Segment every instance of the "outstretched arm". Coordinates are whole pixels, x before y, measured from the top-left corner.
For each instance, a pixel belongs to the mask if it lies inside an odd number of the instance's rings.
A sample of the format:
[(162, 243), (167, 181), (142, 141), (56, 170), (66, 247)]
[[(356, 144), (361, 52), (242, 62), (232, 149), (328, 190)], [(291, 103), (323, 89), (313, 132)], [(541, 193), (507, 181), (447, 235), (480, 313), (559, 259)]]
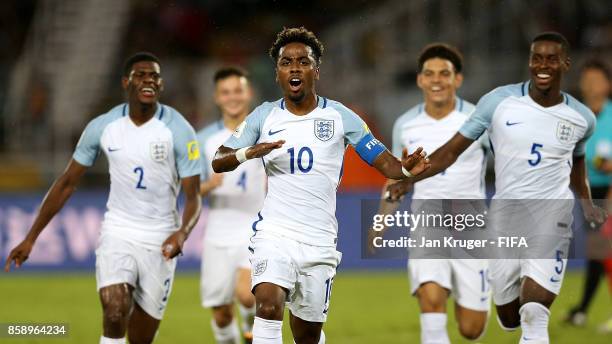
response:
[(388, 200), (397, 200), (409, 190), (411, 189), (412, 184), (418, 181), (435, 175), (443, 171), (453, 164), (457, 159), (474, 141), (474, 140), (468, 138), (457, 132), (449, 141), (439, 148), (432, 154), (429, 157), (431, 167), (419, 175), (388, 186)]
[(223, 145), (219, 147), (212, 162), (212, 165), (214, 172), (219, 173), (231, 171), (243, 162), (249, 159), (262, 157), (270, 153), (272, 150), (280, 148), (286, 142), (283, 140), (267, 143), (261, 143), (253, 145), (253, 146), (236, 149), (229, 148)]
[(401, 160), (398, 159), (387, 150), (384, 151), (377, 156), (373, 163), (373, 166), (386, 177), (390, 179), (404, 179), (409, 176), (404, 171), (408, 171), (411, 176), (419, 175), (429, 168), (429, 161), (425, 153), (420, 146), (415, 152), (409, 155), (406, 149), (403, 150)]
[(197, 222), (199, 218), (201, 210), (201, 198), (199, 194), (200, 179), (200, 175), (195, 175), (181, 179), (181, 184), (186, 200), (182, 216), (182, 223), (179, 229), (164, 241), (162, 245), (162, 253), (166, 259), (171, 259), (178, 255), (182, 250), (183, 245)]
[(11, 251), (6, 261), (5, 267), (5, 271), (9, 272), (11, 263), (14, 261), (18, 269), (27, 259), (35, 242), (40, 234), (46, 226), (52, 219), (63, 207), (65, 203), (71, 196), (81, 178), (87, 169), (87, 167), (78, 163), (72, 158), (66, 169), (56, 180), (50, 188), (42, 202), (37, 215), (25, 239)]

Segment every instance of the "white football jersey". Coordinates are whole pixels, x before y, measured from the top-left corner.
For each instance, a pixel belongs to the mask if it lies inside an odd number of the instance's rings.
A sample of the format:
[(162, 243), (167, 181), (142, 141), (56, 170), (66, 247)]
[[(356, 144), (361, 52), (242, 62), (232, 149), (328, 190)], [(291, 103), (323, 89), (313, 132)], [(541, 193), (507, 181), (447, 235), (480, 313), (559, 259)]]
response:
[[(258, 218), (257, 213), (261, 210), (266, 191), (266, 177), (262, 161), (258, 158), (241, 163), (234, 171), (223, 173), (223, 180), (221, 185), (210, 192), (208, 196), (209, 204), (209, 210), (204, 240), (219, 246), (231, 246), (244, 243), (252, 234), (251, 225)], [(213, 173), (211, 163), (218, 148), (232, 135), (232, 131), (223, 126), (223, 121), (219, 120), (199, 131), (197, 135), (202, 151), (202, 158), (203, 170), (202, 181), (209, 179)]]
[(497, 88), (482, 97), (478, 103), (474, 112), (459, 131), (463, 136), (476, 140), (486, 129), (490, 139), (492, 151), (495, 157), (496, 191), (494, 198), (501, 199), (570, 199), (574, 197), (569, 188), (573, 157), (585, 155), (585, 142), (593, 131), (595, 124), (595, 116), (589, 109), (570, 95), (563, 93), (563, 102), (551, 107), (543, 107), (532, 100), (528, 93), (529, 81)]
[[(403, 148), (407, 148), (409, 153), (414, 152), (418, 147), (422, 147), (429, 155), (453, 137), (474, 110), (474, 105), (457, 97), (455, 109), (444, 118), (436, 119), (427, 114), (423, 103), (413, 107), (397, 119), (393, 128), (392, 140), (393, 144), (393, 154), (400, 159)], [(482, 139), (475, 142), (462, 153), (454, 164), (439, 174), (415, 183), (413, 197), (415, 199), (481, 199), (485, 198), (484, 176), (486, 159), (484, 149), (486, 145)]]
[(281, 139), (286, 141), (282, 147), (273, 151), (262, 159), (268, 176), (268, 191), (258, 221), (252, 225), (255, 231), (269, 231), (308, 244), (319, 246), (335, 246), (337, 239), (337, 221), (335, 217), (336, 203), (336, 190), (342, 176), (342, 168), (345, 149), (348, 144), (353, 145), (362, 159), (371, 164), (377, 156), (387, 149), (374, 138), (363, 121), (353, 112), (338, 102), (319, 97), (317, 107), (308, 114), (301, 116), (294, 115), (285, 108), (284, 100), (264, 103), (255, 109), (237, 129), (224, 146), (236, 149), (264, 142), (273, 142)]
[(92, 166), (101, 150), (106, 155), (109, 163), (110, 183), (110, 192), (102, 228), (103, 232), (115, 235), (139, 245), (158, 250), (165, 239), (181, 225), (177, 207), (177, 196), (180, 190), (180, 179), (201, 174), (200, 152), (194, 130), (179, 112), (168, 106), (158, 103), (156, 115), (147, 122), (137, 127), (130, 118), (128, 104), (122, 104), (95, 118), (88, 124), (81, 137), (72, 158), (83, 166)]

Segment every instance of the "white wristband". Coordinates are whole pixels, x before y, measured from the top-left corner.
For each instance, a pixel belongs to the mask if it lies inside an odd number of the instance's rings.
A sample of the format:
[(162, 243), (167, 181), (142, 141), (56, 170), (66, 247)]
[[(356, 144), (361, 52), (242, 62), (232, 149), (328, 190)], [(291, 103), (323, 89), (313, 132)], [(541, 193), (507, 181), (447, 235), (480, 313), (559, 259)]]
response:
[(235, 155), (237, 160), (241, 163), (246, 162), (244, 161), (248, 160), (246, 156), (246, 151), (251, 147), (249, 146), (250, 147), (245, 147), (240, 149), (236, 151)]
[(407, 170), (402, 166), (402, 172), (405, 176), (409, 178), (414, 177), (414, 175)]

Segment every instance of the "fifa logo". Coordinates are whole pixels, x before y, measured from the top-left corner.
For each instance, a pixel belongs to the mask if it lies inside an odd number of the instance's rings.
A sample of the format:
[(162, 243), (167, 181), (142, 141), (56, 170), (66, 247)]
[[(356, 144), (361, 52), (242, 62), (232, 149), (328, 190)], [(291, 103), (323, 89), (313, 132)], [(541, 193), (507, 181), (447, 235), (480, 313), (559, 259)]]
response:
[(333, 137), (334, 133), (334, 120), (314, 120), (314, 133), (317, 138), (322, 141), (328, 141)]

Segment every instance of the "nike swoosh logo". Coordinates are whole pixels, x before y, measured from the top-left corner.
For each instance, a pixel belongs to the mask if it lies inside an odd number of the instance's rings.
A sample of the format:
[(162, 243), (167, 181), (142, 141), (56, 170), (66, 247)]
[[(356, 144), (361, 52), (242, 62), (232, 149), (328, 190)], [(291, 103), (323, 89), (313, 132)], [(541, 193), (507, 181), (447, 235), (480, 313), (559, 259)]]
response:
[(479, 300), (482, 302), (484, 302), (488, 300), (488, 297), (483, 297)]
[(287, 129), (276, 130), (278, 131), (272, 131), (272, 129), (270, 129), (268, 133), (269, 136), (271, 136), (283, 131)]
[(511, 126), (523, 123), (521, 122), (514, 122), (506, 121), (506, 126)]
[(120, 150), (120, 148), (118, 148), (114, 149), (109, 147), (108, 150), (110, 152), (112, 152)]
[(411, 145), (419, 141), (420, 141), (420, 139), (416, 139), (414, 140), (410, 140), (409, 139), (408, 144)]
[(553, 277), (551, 277), (550, 280), (550, 282), (555, 283), (561, 282), (560, 281), (560, 279), (557, 279)]

